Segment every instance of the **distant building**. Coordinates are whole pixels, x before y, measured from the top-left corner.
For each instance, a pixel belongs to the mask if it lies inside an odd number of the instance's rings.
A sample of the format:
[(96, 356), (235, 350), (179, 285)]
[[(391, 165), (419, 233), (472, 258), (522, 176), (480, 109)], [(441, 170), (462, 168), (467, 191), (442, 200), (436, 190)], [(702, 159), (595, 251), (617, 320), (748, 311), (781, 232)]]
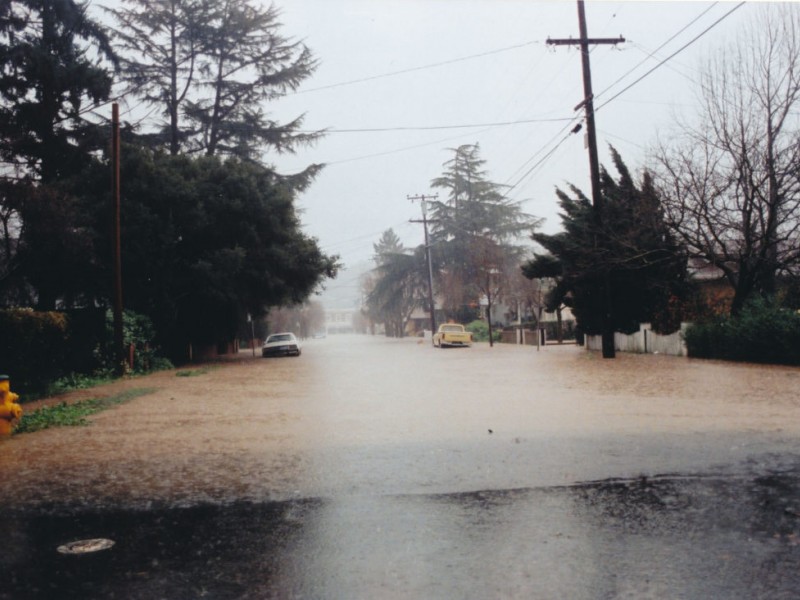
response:
[(352, 308), (338, 308), (334, 309), (325, 309), (325, 319), (326, 333), (330, 334), (353, 333), (355, 330), (355, 318), (358, 311)]

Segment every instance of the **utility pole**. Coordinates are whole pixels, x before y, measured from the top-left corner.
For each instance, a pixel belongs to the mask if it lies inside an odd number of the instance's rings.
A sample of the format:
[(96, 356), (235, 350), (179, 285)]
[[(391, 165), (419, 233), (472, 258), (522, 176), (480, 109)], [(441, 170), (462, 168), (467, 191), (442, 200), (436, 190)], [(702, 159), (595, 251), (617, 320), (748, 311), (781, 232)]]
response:
[[(589, 52), (589, 45), (614, 45), (625, 42), (624, 37), (614, 38), (588, 38), (584, 4), (584, 0), (577, 0), (580, 37), (579, 39), (547, 39), (547, 45), (577, 45), (581, 48), (584, 95), (583, 101), (576, 106), (574, 110), (585, 109), (587, 130), (587, 143), (589, 152), (593, 210), (596, 229), (600, 232), (603, 224), (603, 199), (601, 194), (599, 168), (594, 111)], [(602, 352), (603, 358), (615, 358), (613, 323), (611, 317), (612, 309), (610, 284), (607, 273), (604, 277), (602, 294), (603, 310)]]
[(433, 344), (433, 336), (436, 331), (435, 316), (435, 308), (433, 290), (433, 282), (432, 265), (428, 229), (428, 223), (431, 222), (427, 217), (427, 199), (438, 199), (438, 195), (429, 196), (421, 195), (406, 197), (412, 201), (419, 200), (421, 204), (423, 220), (411, 220), (412, 223), (423, 223), (424, 227), (424, 238), (428, 275), (428, 297), (430, 317), (431, 335), (431, 340)]
[(123, 325), (123, 312), (121, 262), (121, 215), (120, 192), (120, 135), (119, 108), (117, 103), (112, 104), (112, 141), (111, 146), (113, 215), (113, 237), (114, 293), (114, 308), (113, 312), (114, 332), (115, 371), (118, 376), (124, 375), (125, 367)]

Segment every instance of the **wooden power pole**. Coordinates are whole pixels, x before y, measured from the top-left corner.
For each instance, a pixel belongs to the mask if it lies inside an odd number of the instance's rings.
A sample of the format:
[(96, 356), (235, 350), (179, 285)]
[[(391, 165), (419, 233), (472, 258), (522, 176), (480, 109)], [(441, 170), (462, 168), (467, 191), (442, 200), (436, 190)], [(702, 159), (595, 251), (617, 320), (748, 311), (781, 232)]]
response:
[(407, 198), (412, 201), (417, 200), (421, 200), (422, 213), (423, 217), (422, 221), (416, 220), (411, 220), (412, 223), (423, 223), (424, 227), (424, 238), (428, 276), (428, 299), (430, 316), (431, 336), (431, 340), (433, 343), (433, 336), (436, 332), (435, 313), (435, 304), (433, 292), (433, 285), (432, 264), (429, 239), (428, 227), (428, 223), (431, 222), (427, 217), (427, 206), (426, 201), (429, 199), (436, 199), (439, 195), (428, 196), (420, 195), (418, 196), (408, 196)]
[[(614, 38), (588, 38), (584, 4), (584, 0), (577, 0), (578, 10), (580, 39), (547, 39), (547, 45), (580, 45), (582, 60), (584, 100), (576, 106), (575, 110), (584, 108), (586, 117), (587, 133), (587, 142), (589, 153), (592, 196), (595, 224), (599, 232), (603, 224), (603, 200), (600, 188), (600, 177), (594, 111), (589, 52), (589, 45), (608, 44), (614, 45), (625, 42), (624, 37)], [(603, 311), (602, 354), (604, 358), (614, 358), (615, 354), (610, 283), (606, 273), (604, 280), (602, 293)]]
[(114, 339), (115, 371), (118, 376), (123, 376), (125, 368), (125, 359), (123, 329), (123, 312), (121, 262), (121, 216), (120, 193), (120, 151), (119, 108), (117, 103), (112, 104), (112, 149), (111, 153), (112, 171), (113, 223), (113, 237), (114, 303), (113, 317), (114, 325)]

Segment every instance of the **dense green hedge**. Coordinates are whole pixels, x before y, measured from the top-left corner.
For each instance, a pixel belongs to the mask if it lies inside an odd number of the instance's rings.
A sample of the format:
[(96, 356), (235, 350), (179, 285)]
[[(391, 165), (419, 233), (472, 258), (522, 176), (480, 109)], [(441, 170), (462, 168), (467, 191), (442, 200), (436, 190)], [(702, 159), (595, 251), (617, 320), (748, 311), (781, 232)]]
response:
[(800, 316), (797, 312), (779, 307), (767, 300), (759, 300), (749, 303), (736, 317), (726, 316), (689, 326), (684, 334), (689, 356), (694, 357), (777, 364), (800, 365)]
[(69, 355), (67, 339), (68, 335), (68, 318), (64, 313), (52, 312), (35, 312), (29, 309), (0, 310), (0, 372), (11, 377), (12, 390), (29, 391), (41, 391), (49, 381), (55, 380), (65, 372), (64, 366)]
[[(104, 309), (89, 309), (60, 312), (37, 312), (29, 309), (0, 310), (0, 374), (10, 375), (12, 390), (31, 398), (64, 388), (81, 387), (79, 383), (87, 378), (102, 379), (112, 377), (114, 364), (112, 315)], [(150, 344), (155, 335), (152, 323), (145, 317), (125, 310), (123, 328), (126, 347), (132, 343), (135, 347), (133, 373), (140, 373), (173, 366), (158, 355)]]

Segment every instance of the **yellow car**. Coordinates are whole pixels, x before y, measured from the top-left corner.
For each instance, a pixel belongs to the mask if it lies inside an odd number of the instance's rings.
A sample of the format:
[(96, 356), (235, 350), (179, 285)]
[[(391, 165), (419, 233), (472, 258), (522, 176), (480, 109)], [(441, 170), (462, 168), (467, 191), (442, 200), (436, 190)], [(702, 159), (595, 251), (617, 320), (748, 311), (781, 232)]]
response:
[(467, 331), (462, 324), (448, 323), (440, 325), (437, 332), (433, 336), (433, 345), (440, 348), (458, 346), (468, 347), (472, 345), (472, 333)]

